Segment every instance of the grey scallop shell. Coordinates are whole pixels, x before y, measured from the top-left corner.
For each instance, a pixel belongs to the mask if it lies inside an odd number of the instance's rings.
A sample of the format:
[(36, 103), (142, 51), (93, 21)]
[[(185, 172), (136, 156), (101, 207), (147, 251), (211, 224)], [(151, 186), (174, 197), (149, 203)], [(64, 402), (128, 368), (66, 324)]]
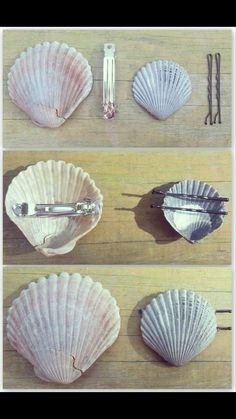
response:
[[(177, 232), (187, 240), (192, 243), (198, 242), (212, 232), (220, 227), (223, 223), (224, 219), (224, 215), (218, 214), (201, 213), (164, 209), (164, 214), (166, 219)], [(217, 211), (225, 211), (225, 206), (223, 201), (209, 201), (200, 199), (196, 199), (176, 197), (166, 195), (163, 204), (170, 207), (182, 207)], [(172, 186), (168, 191), (168, 192), (180, 194), (186, 194), (203, 195), (211, 197), (218, 197), (219, 195), (218, 191), (212, 186), (204, 182), (197, 180), (184, 180)]]
[(156, 118), (160, 120), (165, 120), (170, 116), (181, 108), (190, 98), (192, 90), (191, 82), (188, 74), (186, 70), (178, 64), (172, 61), (162, 60), (158, 60), (147, 64), (140, 69), (134, 77), (133, 88), (133, 94), (136, 102), (144, 108)]
[(213, 340), (217, 331), (217, 326), (214, 308), (209, 303), (206, 299), (194, 292), (189, 290), (180, 289), (180, 290), (175, 289), (160, 294), (155, 298), (142, 310), (141, 329), (142, 336), (146, 344), (172, 365), (179, 366), (186, 364), (194, 357), (205, 349)]

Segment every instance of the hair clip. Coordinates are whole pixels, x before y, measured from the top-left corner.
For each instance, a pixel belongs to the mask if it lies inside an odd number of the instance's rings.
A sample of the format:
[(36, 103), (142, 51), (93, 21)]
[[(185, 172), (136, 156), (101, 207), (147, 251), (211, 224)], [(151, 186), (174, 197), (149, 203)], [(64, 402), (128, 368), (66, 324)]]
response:
[(158, 60), (147, 64), (140, 69), (134, 77), (133, 88), (133, 93), (135, 101), (156, 118), (160, 120), (165, 120), (170, 116), (181, 108), (190, 98), (192, 90), (191, 82), (188, 74), (186, 70), (178, 64), (172, 61), (162, 60)]
[(196, 213), (209, 214), (222, 215), (226, 215), (229, 213), (225, 211), (218, 211), (218, 212), (213, 210), (207, 209), (206, 210), (202, 209), (191, 208), (183, 207), (175, 207), (171, 206), (171, 207), (163, 205), (153, 204), (152, 203), (151, 208), (160, 208), (164, 210), (183, 211)]
[(103, 111), (105, 119), (112, 119), (115, 115), (116, 110), (115, 99), (115, 55), (114, 57), (115, 51), (115, 44), (110, 43), (106, 43), (104, 46), (103, 74)]
[(217, 107), (217, 111), (214, 118), (214, 123), (216, 123), (217, 115), (218, 117), (218, 123), (220, 124), (222, 123), (221, 116), (221, 90), (220, 81), (221, 73), (220, 69), (221, 65), (221, 55), (220, 53), (216, 53), (215, 55), (216, 67), (216, 93)]
[(90, 65), (80, 52), (64, 43), (55, 42), (51, 43), (47, 42), (41, 44), (37, 44), (32, 48), (28, 48), (26, 52), (22, 52), (20, 56), (12, 67), (8, 76), (8, 86), (9, 94), (13, 102), (22, 110), (26, 113), (35, 124), (41, 127), (57, 128), (65, 122), (80, 104), (89, 94), (92, 88), (93, 79)]
[(118, 336), (120, 329), (120, 321), (119, 308), (115, 300), (107, 289), (103, 288), (99, 282), (95, 282), (88, 276), (83, 277), (78, 273), (69, 274), (64, 272), (58, 275), (51, 274), (47, 277), (40, 277), (37, 282), (31, 282), (28, 287), (22, 291), (18, 298), (14, 300), (9, 310), (7, 320), (7, 336), (12, 347), (33, 365), (36, 376), (45, 381), (63, 384), (68, 384), (73, 382), (81, 376), (99, 358), (102, 353), (114, 343)]
[(191, 361), (197, 355), (203, 351), (215, 338), (217, 331), (222, 330), (231, 330), (231, 327), (225, 327), (217, 326), (216, 313), (221, 312), (231, 313), (231, 309), (221, 310), (215, 310), (207, 300), (198, 294), (190, 290), (180, 289), (174, 289), (160, 294), (149, 303), (145, 308), (141, 310), (141, 332), (144, 342), (152, 349), (173, 366), (181, 366)]
[(151, 208), (160, 208), (163, 210), (165, 217), (172, 227), (182, 236), (191, 243), (194, 243), (200, 240), (218, 228), (223, 224), (224, 216), (228, 214), (224, 206), (224, 202), (228, 202), (228, 198), (220, 197), (218, 192), (211, 186), (203, 182), (196, 180), (185, 180), (176, 184), (175, 184), (167, 191), (161, 191), (157, 189), (153, 189), (153, 194), (163, 195), (164, 199), (163, 203), (158, 202), (151, 205)]
[(229, 198), (216, 196), (198, 195), (194, 194), (180, 193), (172, 193), (168, 191), (163, 191), (156, 189), (155, 189), (151, 192), (154, 194), (158, 194), (166, 196), (170, 196), (174, 197), (195, 199), (213, 201), (217, 201), (228, 202), (229, 200)]
[[(34, 248), (46, 256), (58, 255), (70, 252), (75, 246), (77, 241), (95, 228), (100, 219), (102, 214), (103, 198), (101, 193), (88, 173), (84, 172), (81, 168), (65, 162), (50, 160), (46, 162), (41, 161), (20, 172), (12, 181), (8, 188), (5, 201), (6, 213), (22, 232)], [(83, 199), (88, 196), (91, 199)]]
[(76, 203), (64, 204), (42, 204), (24, 203), (20, 203), (22, 204), (17, 203), (12, 206), (12, 209), (15, 215), (19, 217), (47, 217), (54, 216), (52, 217), (59, 216), (83, 216), (94, 215), (99, 212), (99, 207), (97, 203), (93, 202), (89, 199), (85, 199), (84, 201)]
[(205, 125), (207, 125), (208, 117), (210, 121), (210, 125), (213, 125), (212, 106), (212, 74), (213, 62), (213, 58), (212, 54), (207, 54), (208, 75), (207, 79), (208, 81), (208, 85), (207, 89), (208, 93), (207, 99), (208, 97), (208, 113), (206, 117), (205, 118)]

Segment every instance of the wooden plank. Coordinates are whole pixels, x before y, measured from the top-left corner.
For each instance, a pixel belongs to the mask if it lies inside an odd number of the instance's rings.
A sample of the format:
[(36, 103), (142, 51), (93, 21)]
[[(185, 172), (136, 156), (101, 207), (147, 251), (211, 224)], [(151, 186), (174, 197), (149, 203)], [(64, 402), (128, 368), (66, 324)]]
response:
[[(4, 388), (21, 389), (86, 389), (172, 389), (191, 389), (227, 389), (231, 388), (231, 364), (226, 362), (207, 362), (201, 363), (193, 362), (180, 368), (167, 366), (165, 363), (151, 362), (136, 362), (132, 363), (118, 362), (114, 363), (96, 362), (83, 376), (73, 383), (68, 385), (51, 384), (42, 381), (34, 376), (33, 369), (29, 364), (17, 356), (17, 362), (12, 363), (13, 360), (6, 362), (6, 366), (7, 372), (4, 373)], [(22, 369), (24, 375), (21, 375)], [(20, 376), (15, 378), (16, 374)], [(20, 364), (23, 364), (21, 369)]]
[[(231, 52), (232, 34), (231, 30), (178, 30), (78, 30), (51, 30), (5, 30), (4, 35), (4, 56), (3, 60), (4, 68), (3, 74), (4, 80), (4, 147), (9, 148), (40, 148), (44, 149), (57, 148), (100, 146), (114, 147), (118, 146), (147, 147), (222, 147), (231, 145)], [(66, 42), (82, 52), (88, 60), (92, 68), (94, 79), (94, 86), (91, 94), (60, 129), (44, 129), (34, 126), (27, 116), (12, 103), (7, 92), (7, 74), (19, 54), (28, 47), (45, 40), (52, 41)], [(132, 84), (134, 75), (142, 65), (156, 59), (171, 59), (183, 65), (189, 73), (192, 82), (193, 92), (190, 100), (184, 107), (166, 121), (157, 121), (136, 104), (132, 95)], [(117, 50), (116, 69), (116, 98), (119, 110), (114, 120), (110, 123), (103, 120), (101, 107), (102, 99), (102, 78), (103, 44), (111, 40), (115, 42)], [(220, 51), (222, 55), (221, 81), (222, 99), (222, 119), (223, 123), (212, 126), (204, 126), (204, 119), (207, 112), (207, 69), (206, 54), (210, 51)]]
[[(60, 388), (68, 389), (103, 388), (148, 388), (152, 389), (165, 388), (229, 388), (231, 384), (231, 351), (232, 343), (230, 331), (218, 331), (216, 337), (209, 347), (196, 357), (187, 365), (180, 368), (170, 367), (156, 354), (144, 344), (140, 335), (139, 326), (140, 322), (139, 309), (147, 304), (153, 296), (162, 291), (174, 288), (189, 288), (198, 292), (209, 300), (215, 308), (231, 308), (231, 267), (175, 267), (174, 276), (172, 267), (140, 267), (90, 266), (76, 267), (60, 266), (55, 270), (73, 272), (77, 271), (89, 275), (95, 280), (100, 281), (104, 287), (109, 289), (111, 293), (116, 299), (120, 308), (121, 318), (121, 331), (117, 340), (80, 379), (69, 385), (63, 386), (44, 383), (35, 377), (32, 366), (15, 351), (10, 346), (6, 336), (6, 323), (4, 323), (4, 388), (43, 388), (47, 389)], [(49, 267), (11, 267), (4, 268), (4, 313), (6, 314), (9, 306), (23, 288), (31, 281), (54, 270), (55, 266)], [(217, 314), (218, 325), (230, 326), (231, 322), (231, 314)]]
[[(209, 292), (208, 299), (211, 293), (231, 292), (231, 268), (219, 266), (213, 267), (205, 267), (203, 266), (194, 268), (190, 266), (179, 267), (175, 265), (174, 272), (174, 276), (169, 274), (173, 271), (173, 267), (153, 266), (144, 267), (138, 266), (86, 266), (82, 265), (73, 266), (63, 265), (53, 266), (52, 264), (49, 266), (30, 266), (4, 267), (3, 272), (7, 274), (7, 279), (4, 283), (3, 294), (4, 299), (15, 290), (16, 286), (26, 286), (30, 281), (35, 280), (40, 276), (44, 276), (51, 272), (59, 273), (65, 271), (71, 273), (79, 271), (83, 275), (90, 275), (94, 280), (102, 282), (105, 287), (112, 286), (116, 289), (123, 289), (124, 286), (128, 287), (134, 284), (136, 289), (140, 287), (154, 287), (154, 291), (159, 292), (172, 288), (174, 283), (180, 283), (182, 288), (186, 288), (190, 287), (194, 292)], [(161, 277), (161, 282), (157, 281), (157, 277)], [(122, 307), (124, 310), (128, 307)]]
[(73, 264), (127, 264), (134, 263), (147, 264), (151, 263), (166, 264), (171, 263), (186, 264), (226, 264), (231, 262), (231, 202), (225, 204), (229, 213), (226, 217), (222, 227), (194, 246), (178, 236), (165, 219), (161, 210), (150, 209), (150, 204), (156, 200), (151, 194), (151, 190), (155, 187), (185, 179), (199, 179), (210, 183), (223, 195), (231, 197), (231, 153), (227, 151), (198, 151), (157, 151), (147, 152), (122, 150), (113, 152), (102, 151), (38, 152), (13, 152), (9, 151), (4, 153), (4, 195), (13, 177), (28, 165), (47, 159), (64, 160), (80, 166), (89, 173), (101, 190), (104, 197), (104, 208), (102, 218), (97, 227), (77, 243), (73, 251), (65, 255), (56, 256), (48, 259), (34, 250), (20, 231), (8, 216), (4, 215), (4, 264), (58, 264), (62, 263)]

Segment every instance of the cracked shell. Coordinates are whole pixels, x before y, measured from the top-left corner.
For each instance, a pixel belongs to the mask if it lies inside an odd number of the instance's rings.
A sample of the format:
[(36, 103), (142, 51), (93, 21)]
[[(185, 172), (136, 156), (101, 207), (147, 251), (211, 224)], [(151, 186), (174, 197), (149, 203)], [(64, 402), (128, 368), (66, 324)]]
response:
[(114, 343), (118, 336), (120, 328), (120, 320), (119, 309), (115, 300), (108, 290), (104, 289), (99, 282), (93, 282), (89, 276), (82, 277), (79, 273), (62, 273), (59, 275), (51, 274), (47, 277), (40, 277), (37, 282), (31, 282), (27, 289), (23, 290), (18, 298), (14, 300), (9, 310), (7, 321), (7, 336), (12, 346), (16, 350), (33, 365), (36, 376), (45, 381), (66, 384), (71, 383), (78, 378), (99, 358), (102, 353)]
[(93, 82), (91, 69), (87, 61), (80, 52), (64, 43), (54, 42), (53, 43), (45, 42), (29, 48), (21, 54), (12, 67), (8, 75), (8, 88), (9, 94), (12, 100), (19, 108), (25, 112), (36, 125), (43, 127), (56, 128), (63, 124), (91, 91)]
[[(78, 240), (95, 228), (100, 219), (102, 214), (103, 198), (101, 193), (88, 173), (84, 172), (82, 168), (73, 166), (75, 165), (61, 161), (48, 160), (47, 162), (41, 161), (34, 165), (29, 166), (26, 170), (21, 171), (12, 181), (8, 188), (5, 200), (6, 211), (11, 220), (15, 223), (35, 249), (46, 256), (51, 256), (63, 254), (70, 252), (75, 246)], [(34, 204), (43, 204), (67, 203), (80, 202), (86, 198), (89, 198), (97, 203), (98, 211), (94, 214), (85, 216), (71, 217), (62, 216), (58, 217), (17, 217), (12, 210), (12, 206), (18, 203), (26, 202)]]

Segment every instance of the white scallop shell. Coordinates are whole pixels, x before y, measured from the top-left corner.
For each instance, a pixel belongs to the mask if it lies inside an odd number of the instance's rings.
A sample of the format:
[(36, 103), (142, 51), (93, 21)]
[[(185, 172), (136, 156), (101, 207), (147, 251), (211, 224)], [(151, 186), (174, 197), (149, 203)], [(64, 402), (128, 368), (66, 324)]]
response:
[(150, 302), (142, 312), (141, 327), (141, 332), (145, 343), (168, 362), (173, 365), (180, 366), (185, 364), (202, 351), (213, 341), (217, 331), (217, 326), (214, 308), (209, 303), (206, 299), (192, 291), (182, 289), (178, 290), (174, 289), (160, 294)]
[[(14, 178), (9, 186), (6, 196), (5, 203), (7, 214), (23, 233), (32, 245), (40, 252), (46, 256), (51, 256), (68, 253), (75, 247), (76, 242), (94, 228), (100, 219), (102, 214), (103, 198), (100, 191), (88, 174), (79, 167), (75, 167), (73, 164), (60, 161), (50, 160), (46, 162), (41, 161), (36, 164), (29, 167), (21, 172)], [(28, 203), (37, 204), (71, 203), (83, 201), (86, 197), (97, 203), (98, 209), (97, 214), (74, 217), (17, 217), (12, 210), (13, 205), (24, 202)]]
[[(164, 209), (164, 215), (167, 220), (175, 230), (187, 240), (192, 243), (197, 242), (221, 226), (224, 220), (224, 215), (204, 213), (196, 213)], [(219, 211), (225, 211), (224, 202), (210, 201), (198, 199), (175, 197), (166, 195), (163, 204), (172, 207), (179, 207), (190, 208)], [(211, 197), (216, 197), (220, 194), (211, 186), (204, 182), (196, 180), (184, 180), (172, 186), (168, 191), (172, 193), (182, 193), (198, 195), (203, 195)]]
[(89, 276), (83, 277), (77, 273), (72, 274), (62, 273), (60, 275), (50, 274), (48, 278), (42, 277), (36, 282), (31, 282), (26, 290), (23, 290), (18, 298), (14, 300), (9, 312), (7, 320), (7, 336), (12, 346), (34, 366), (35, 373), (41, 380), (66, 384), (72, 382), (81, 376), (97, 359), (105, 350), (111, 346), (118, 337), (120, 326), (119, 308), (108, 290), (104, 289), (99, 282), (93, 282)]
[(171, 115), (182, 107), (190, 98), (192, 89), (189, 76), (185, 69), (173, 61), (161, 60), (157, 60), (142, 67), (137, 73), (134, 79), (133, 86), (133, 92), (135, 100), (139, 104), (155, 117), (160, 120), (166, 120)]
[(90, 92), (93, 84), (91, 69), (86, 59), (75, 48), (70, 48), (67, 44), (55, 42), (51, 43), (45, 42), (41, 44), (38, 44), (32, 48), (28, 48), (26, 52), (22, 52), (20, 56), (12, 67), (8, 76), (8, 86), (9, 94), (13, 102), (30, 117), (33, 122), (42, 127), (56, 128), (63, 124)]

